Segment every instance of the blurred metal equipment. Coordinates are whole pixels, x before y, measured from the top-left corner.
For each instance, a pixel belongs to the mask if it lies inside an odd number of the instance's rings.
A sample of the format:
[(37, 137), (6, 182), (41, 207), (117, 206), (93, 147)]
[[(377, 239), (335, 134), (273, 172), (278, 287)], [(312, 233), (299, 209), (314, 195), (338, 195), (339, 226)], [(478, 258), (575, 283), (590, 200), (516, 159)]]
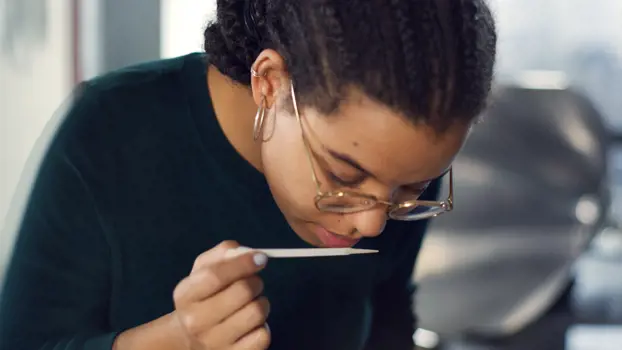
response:
[(593, 322), (622, 324), (622, 280), (621, 276), (622, 266), (622, 229), (611, 225), (598, 234), (592, 242), (590, 248), (577, 262), (574, 268), (574, 274), (575, 283), (571, 295), (571, 299), (573, 312), (584, 320), (589, 320)]
[(436, 349), (440, 344), (440, 340), (439, 335), (431, 331), (426, 330), (422, 328), (418, 328), (415, 332), (413, 336), (413, 340), (415, 345), (420, 349)]
[(605, 326), (585, 325), (578, 325), (570, 328), (566, 337), (566, 350), (619, 350), (622, 343), (622, 326), (610, 325)]
[(454, 164), (456, 204), (456, 211), (434, 220), (419, 259), (416, 277), (419, 286), (416, 305), (421, 327), (439, 334), (443, 339), (470, 336), (499, 338), (515, 334), (543, 314), (569, 286), (573, 264), (602, 226), (609, 210), (610, 200), (607, 170), (607, 153), (610, 138), (601, 116), (584, 96), (564, 86), (562, 78), (551, 84), (551, 74), (541, 76), (550, 83), (540, 84), (537, 71), (527, 77), (531, 83), (519, 86), (499, 86), (483, 123), (477, 125), (465, 148)]

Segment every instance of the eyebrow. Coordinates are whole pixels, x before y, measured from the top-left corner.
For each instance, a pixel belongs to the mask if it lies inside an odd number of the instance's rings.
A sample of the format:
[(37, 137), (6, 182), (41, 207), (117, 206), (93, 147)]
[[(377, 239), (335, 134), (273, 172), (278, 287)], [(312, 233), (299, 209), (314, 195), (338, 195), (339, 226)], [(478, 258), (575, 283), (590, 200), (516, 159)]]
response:
[(342, 162), (347, 164), (363, 173), (368, 176), (375, 178), (377, 178), (376, 176), (369, 171), (364, 168), (356, 161), (351, 157), (348, 155), (340, 153), (337, 152), (329, 149), (326, 149), (329, 154), (334, 158)]
[[(352, 167), (358, 170), (368, 176), (373, 178), (378, 179), (378, 177), (360, 165), (360, 163), (355, 160), (347, 154), (343, 154), (330, 149), (326, 148), (326, 151), (335, 159), (347, 164)], [(412, 183), (405, 185), (406, 187), (410, 187), (427, 183), (441, 178), (447, 174), (450, 170), (451, 166), (445, 170), (438, 176), (433, 178)]]

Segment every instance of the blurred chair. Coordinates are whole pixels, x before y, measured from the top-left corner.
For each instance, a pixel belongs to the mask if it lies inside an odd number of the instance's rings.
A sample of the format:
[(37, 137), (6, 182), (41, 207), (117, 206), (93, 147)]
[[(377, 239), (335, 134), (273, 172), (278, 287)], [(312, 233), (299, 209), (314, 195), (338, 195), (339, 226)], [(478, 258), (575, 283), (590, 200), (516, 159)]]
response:
[(607, 169), (607, 153), (611, 139), (600, 114), (583, 95), (566, 88), (530, 88), (506, 85), (497, 88), (491, 106), (480, 125), (476, 126), (462, 153), (455, 161), (455, 211), (434, 220), (420, 256), (415, 276), (419, 286), (416, 307), (420, 327), (450, 338), (472, 335), (498, 338), (513, 335), (542, 315), (569, 286), (573, 263), (604, 224), (610, 203)]

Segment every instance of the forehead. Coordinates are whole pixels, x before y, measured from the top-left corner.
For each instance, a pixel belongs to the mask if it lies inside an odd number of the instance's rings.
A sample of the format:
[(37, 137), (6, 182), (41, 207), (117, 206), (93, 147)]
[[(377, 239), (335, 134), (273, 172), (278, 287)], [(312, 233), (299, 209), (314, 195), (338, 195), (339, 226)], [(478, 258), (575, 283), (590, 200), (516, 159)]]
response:
[(442, 134), (438, 134), (431, 128), (425, 125), (413, 125), (402, 115), (366, 97), (358, 97), (343, 102), (339, 109), (334, 115), (326, 116), (318, 114), (315, 110), (306, 108), (303, 113), (305, 122), (311, 127), (317, 138), (326, 148), (351, 157), (366, 169), (376, 175), (383, 181), (394, 183), (411, 183), (437, 177), (447, 169), (462, 146), (468, 131), (468, 126), (452, 126)]

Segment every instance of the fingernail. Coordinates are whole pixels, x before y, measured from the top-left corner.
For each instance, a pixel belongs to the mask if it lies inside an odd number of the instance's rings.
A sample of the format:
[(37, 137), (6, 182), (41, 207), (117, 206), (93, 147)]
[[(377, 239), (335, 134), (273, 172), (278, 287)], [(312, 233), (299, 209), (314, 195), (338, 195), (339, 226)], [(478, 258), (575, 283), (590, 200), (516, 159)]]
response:
[(268, 259), (267, 255), (263, 253), (256, 253), (253, 257), (254, 263), (258, 266), (262, 266), (266, 264)]
[(269, 325), (266, 323), (265, 322), (265, 327), (268, 332), (269, 335), (271, 333)]

